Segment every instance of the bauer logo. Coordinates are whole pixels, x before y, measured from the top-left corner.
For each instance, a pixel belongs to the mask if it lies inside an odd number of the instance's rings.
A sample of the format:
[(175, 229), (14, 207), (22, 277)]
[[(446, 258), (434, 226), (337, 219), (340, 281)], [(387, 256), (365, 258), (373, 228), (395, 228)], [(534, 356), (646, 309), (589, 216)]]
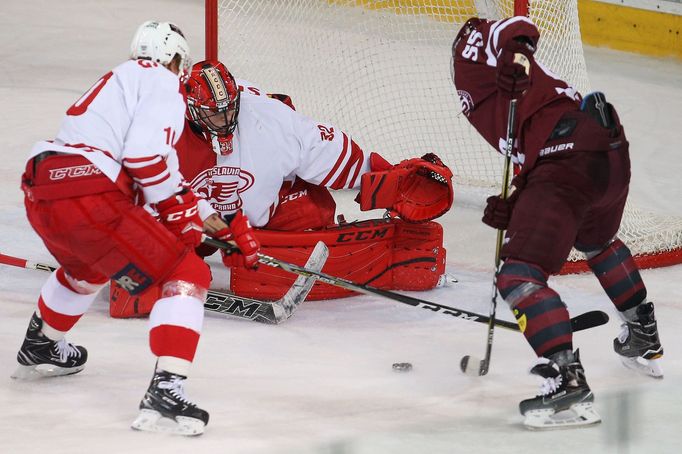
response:
[(131, 295), (135, 295), (140, 293), (147, 289), (152, 284), (152, 279), (133, 264), (130, 263), (112, 277), (113, 280)]
[(557, 152), (572, 150), (574, 146), (574, 141), (569, 143), (564, 143), (543, 148), (539, 151), (539, 156), (545, 156)]

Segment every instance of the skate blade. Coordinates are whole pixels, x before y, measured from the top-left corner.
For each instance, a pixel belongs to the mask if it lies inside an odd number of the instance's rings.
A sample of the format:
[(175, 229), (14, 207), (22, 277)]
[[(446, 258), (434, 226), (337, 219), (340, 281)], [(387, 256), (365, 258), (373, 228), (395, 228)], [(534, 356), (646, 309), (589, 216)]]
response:
[(70, 368), (64, 368), (59, 366), (47, 364), (42, 364), (38, 365), (19, 365), (10, 378), (21, 380), (35, 380), (45, 378), (75, 374), (83, 370), (85, 366), (83, 365)]
[(194, 418), (179, 416), (174, 420), (163, 416), (158, 411), (147, 409), (142, 409), (137, 417), (131, 425), (132, 429), (143, 431), (156, 432), (187, 436), (195, 436), (203, 434), (205, 425), (201, 420)]
[(657, 359), (648, 360), (641, 357), (627, 358), (629, 357), (621, 357), (621, 361), (625, 367), (639, 372), (652, 378), (661, 379), (663, 378), (663, 373)]
[(573, 405), (567, 410), (556, 412), (551, 409), (534, 410), (528, 411), (525, 415), (524, 426), (531, 430), (548, 430), (584, 427), (597, 424), (601, 422), (601, 418), (593, 408), (592, 403), (588, 402)]
[(454, 276), (448, 273), (445, 273), (440, 276), (434, 288), (438, 288), (449, 287), (454, 284), (458, 283), (458, 279)]

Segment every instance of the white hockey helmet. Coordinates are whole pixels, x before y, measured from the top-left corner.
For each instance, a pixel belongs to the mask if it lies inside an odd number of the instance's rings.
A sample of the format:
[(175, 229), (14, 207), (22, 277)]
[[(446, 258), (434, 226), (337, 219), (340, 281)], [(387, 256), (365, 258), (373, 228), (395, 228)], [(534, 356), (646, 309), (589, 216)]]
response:
[(191, 65), (189, 46), (182, 32), (177, 26), (169, 22), (145, 21), (137, 30), (131, 43), (130, 56), (131, 59), (142, 59), (154, 61), (163, 65), (167, 65), (172, 61), (176, 54), (180, 56), (180, 78), (185, 77), (189, 72)]

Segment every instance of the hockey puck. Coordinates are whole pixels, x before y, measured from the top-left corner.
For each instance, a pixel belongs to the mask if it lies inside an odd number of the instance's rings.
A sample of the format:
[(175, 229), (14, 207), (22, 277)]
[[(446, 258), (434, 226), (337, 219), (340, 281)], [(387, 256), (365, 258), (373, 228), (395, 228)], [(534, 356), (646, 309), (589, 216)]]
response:
[(404, 362), (402, 363), (394, 363), (392, 366), (393, 370), (397, 372), (407, 372), (412, 370), (412, 364), (408, 362)]

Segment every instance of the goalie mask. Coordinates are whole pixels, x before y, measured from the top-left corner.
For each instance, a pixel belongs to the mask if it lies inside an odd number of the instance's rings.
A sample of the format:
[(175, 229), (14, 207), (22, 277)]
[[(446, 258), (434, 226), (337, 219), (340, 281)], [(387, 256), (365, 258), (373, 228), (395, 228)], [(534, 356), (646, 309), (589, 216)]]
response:
[(150, 60), (163, 65), (168, 66), (174, 58), (178, 55), (180, 59), (179, 70), (179, 76), (182, 80), (189, 74), (189, 70), (191, 66), (191, 61), (189, 55), (189, 46), (181, 30), (175, 25), (169, 22), (145, 21), (138, 29), (135, 34), (131, 43), (130, 56), (131, 59), (137, 59)]
[(235, 80), (226, 67), (221, 62), (214, 60), (207, 60), (195, 64), (186, 85), (188, 106), (187, 113), (188, 120), (198, 127), (211, 138), (216, 152), (222, 155), (226, 155), (232, 152), (232, 135), (237, 125), (237, 119), (240, 102), (240, 93)]

